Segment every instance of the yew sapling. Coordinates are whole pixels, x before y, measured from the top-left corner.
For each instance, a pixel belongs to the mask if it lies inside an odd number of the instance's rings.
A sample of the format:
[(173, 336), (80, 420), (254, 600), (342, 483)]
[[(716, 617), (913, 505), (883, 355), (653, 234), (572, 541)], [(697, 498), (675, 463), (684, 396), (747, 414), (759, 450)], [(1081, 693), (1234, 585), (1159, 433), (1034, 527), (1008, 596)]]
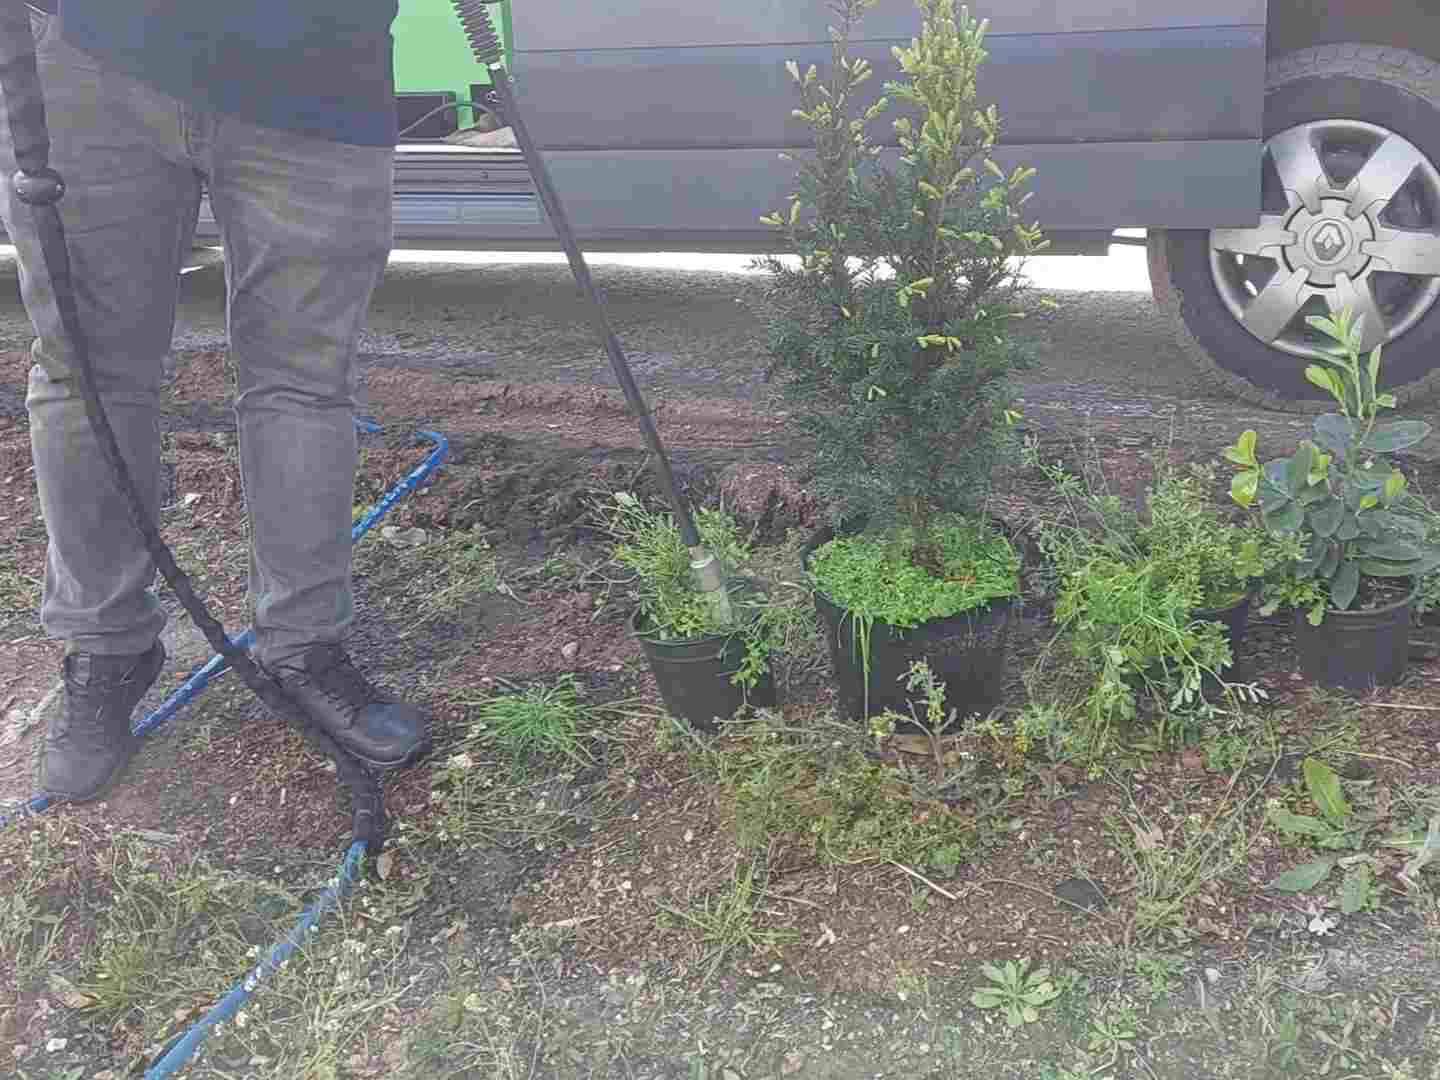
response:
[[(848, 55), (850, 35), (870, 2), (835, 0), (832, 59), (828, 69), (788, 67), (801, 103), (793, 114), (810, 128), (814, 150), (799, 163), (796, 191), (788, 207), (763, 219), (781, 231), (790, 257), (761, 260), (770, 273), (771, 346), (800, 426), (815, 441), (817, 486), (840, 520), (863, 521), (868, 532), (888, 534), (898, 555), (942, 582), (948, 574), (942, 536), (958, 517), (977, 518), (990, 488), (991, 472), (1011, 447), (1015, 397), (1007, 376), (1023, 357), (1007, 331), (1016, 317), (1022, 258), (1043, 246), (1039, 231), (1019, 216), (1031, 170), (1003, 171), (990, 156), (1001, 130), (996, 108), (977, 104), (976, 76), (985, 58), (985, 27), (951, 0), (919, 0), (921, 35), (893, 52), (903, 76), (868, 104), (860, 98), (873, 73), (868, 61)], [(901, 156), (894, 166), (882, 162), (869, 130), (893, 104), (902, 114), (891, 125)]]
[(1239, 468), (1230, 485), (1233, 499), (1244, 507), (1258, 507), (1263, 524), (1273, 535), (1299, 540), (1296, 556), (1266, 584), (1263, 612), (1269, 614), (1282, 604), (1305, 610), (1308, 621), (1318, 626), (1327, 609), (1345, 611), (1364, 604), (1379, 582), (1390, 579), (1415, 580), (1440, 566), (1440, 545), (1428, 538), (1423, 505), (1409, 493), (1406, 478), (1386, 455), (1417, 445), (1431, 433), (1430, 425), (1420, 421), (1379, 421), (1380, 411), (1396, 407), (1394, 395), (1378, 392), (1382, 350), (1378, 345), (1366, 358), (1360, 351), (1362, 325), (1347, 310), (1334, 318), (1310, 317), (1307, 321), (1334, 341), (1338, 348), (1321, 362), (1307, 367), (1305, 377), (1331, 395), (1341, 411), (1322, 414), (1312, 422), (1313, 438), (1302, 441), (1291, 456), (1259, 463), (1256, 432), (1248, 429), (1223, 455)]

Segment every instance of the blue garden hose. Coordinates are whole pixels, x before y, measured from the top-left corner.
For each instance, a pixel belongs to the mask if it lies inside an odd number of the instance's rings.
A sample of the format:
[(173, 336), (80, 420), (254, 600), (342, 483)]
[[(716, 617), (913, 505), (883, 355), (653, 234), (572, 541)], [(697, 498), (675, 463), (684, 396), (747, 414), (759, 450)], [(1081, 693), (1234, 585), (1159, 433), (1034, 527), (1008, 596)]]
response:
[[(337, 777), (351, 796), (352, 842), (338, 876), (306, 911), (296, 929), (202, 1021), (173, 1044), (146, 1075), (156, 1079), (169, 1076), (193, 1054), (213, 1026), (238, 1009), (264, 978), (284, 963), (323, 914), (340, 901), (354, 883), (366, 854), (378, 854), (385, 837), (386, 823), (381, 787), (361, 762), (349, 756), (330, 734), (315, 724), (278, 681), (258, 667), (240, 638), (232, 639), (205, 606), (164, 541), (135, 484), (99, 395), (87, 337), (81, 319), (66, 237), (58, 207), (66, 192), (65, 180), (49, 165), (50, 139), (29, 10), (25, 0), (0, 0), (0, 91), (17, 169), (10, 181), (17, 201), (26, 211), (39, 246), (39, 259), (26, 260), (25, 272), (47, 281), (70, 353), (70, 364), (99, 450), (129, 511), (131, 522), (160, 573), (209, 644), (274, 715), (297, 726), (308, 742), (335, 762)], [(355, 528), (368, 527), (384, 513), (379, 507)], [(432, 457), (436, 466), (444, 453), (443, 438)], [(396, 494), (381, 503), (386, 510), (401, 496)], [(32, 802), (30, 808), (43, 810), (50, 801)]]
[[(448, 455), (449, 443), (444, 435), (431, 431), (420, 431), (418, 435), (433, 444), (434, 448), (425, 460), (394, 486), (352, 528), (352, 543), (357, 543), (401, 500), (418, 488), (443, 462)], [(197, 670), (156, 709), (132, 727), (132, 731), (139, 738), (146, 737), (165, 723), (231, 667), (230, 660), (217, 653), (202, 667)], [(44, 794), (37, 794), (16, 810), (0, 813), (0, 830), (25, 817), (43, 812), (57, 801)], [(252, 629), (230, 640), (235, 648), (247, 650), (254, 644), (255, 635)], [(357, 420), (357, 426), (371, 434), (381, 429), (370, 421)]]
[(234, 1018), (264, 980), (282, 968), (295, 951), (303, 946), (306, 936), (314, 932), (321, 918), (346, 898), (359, 876), (367, 846), (364, 841), (356, 841), (351, 845), (337, 874), (307, 908), (293, 929), (223, 998), (202, 1018), (168, 1047), (160, 1057), (144, 1074), (145, 1080), (164, 1080), (185, 1064), (198, 1050), (213, 1028)]
[[(316, 928), (322, 918), (346, 899), (358, 879), (368, 847), (364, 839), (352, 842), (338, 871), (306, 909), (292, 930), (201, 1019), (171, 1043), (144, 1075), (145, 1080), (165, 1080), (190, 1059), (215, 1027), (232, 1019), (265, 980), (280, 969)], [(449, 442), (443, 434), (424, 430), (418, 434), (434, 445), (428, 457), (393, 487), (352, 527), (352, 543), (358, 543), (399, 501), (417, 489), (442, 464), (448, 454)], [(131, 730), (140, 739), (154, 732), (230, 667), (227, 657), (217, 654)], [(0, 829), (47, 810), (55, 801), (43, 793), (30, 799), (20, 810), (0, 815)], [(248, 649), (254, 642), (254, 629), (232, 640), (234, 648)], [(370, 433), (380, 430), (374, 423), (357, 420), (357, 425)]]

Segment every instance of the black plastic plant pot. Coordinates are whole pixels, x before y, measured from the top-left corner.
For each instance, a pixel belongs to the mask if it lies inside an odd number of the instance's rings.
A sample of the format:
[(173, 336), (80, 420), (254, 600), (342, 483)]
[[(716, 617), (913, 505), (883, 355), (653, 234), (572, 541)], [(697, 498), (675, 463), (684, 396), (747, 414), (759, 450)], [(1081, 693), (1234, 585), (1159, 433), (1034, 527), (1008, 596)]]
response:
[(1232, 665), (1220, 673), (1229, 682), (1241, 681), (1248, 668), (1242, 648), (1247, 634), (1249, 616), (1252, 606), (1253, 594), (1247, 593), (1230, 606), (1222, 608), (1202, 609), (1193, 611), (1191, 616), (1194, 620), (1220, 623), (1232, 655)]
[(1311, 625), (1303, 611), (1296, 613), (1296, 645), (1302, 673), (1310, 680), (1324, 687), (1365, 694), (1381, 686), (1395, 685), (1402, 678), (1408, 662), (1412, 603), (1416, 594), (1414, 590), (1404, 599), (1376, 609), (1347, 611), (1327, 610), (1320, 626)]
[[(906, 629), (876, 620), (869, 626), (868, 675), (857, 620), (817, 589), (813, 597), (825, 631), (836, 682), (841, 714), (858, 719), (879, 715), (888, 709), (908, 720), (897, 724), (898, 731), (919, 732), (924, 728), (907, 718), (925, 718), (927, 705), (923, 694), (907, 691), (906, 680), (912, 662), (924, 661), (945, 688), (946, 713), (955, 708), (962, 715), (988, 712), (1003, 703), (1010, 628), (1014, 602), (1009, 598), (994, 600), (984, 607)], [(801, 555), (807, 569), (811, 554), (836, 534), (828, 529), (814, 536)]]
[(718, 733), (720, 722), (729, 719), (744, 706), (773, 707), (777, 699), (772, 673), (767, 668), (753, 689), (737, 684), (731, 679), (740, 668), (745, 656), (745, 643), (738, 635), (717, 635), (686, 639), (660, 640), (646, 633), (639, 612), (632, 617), (629, 629), (644, 651), (666, 709), (695, 729), (709, 733)]

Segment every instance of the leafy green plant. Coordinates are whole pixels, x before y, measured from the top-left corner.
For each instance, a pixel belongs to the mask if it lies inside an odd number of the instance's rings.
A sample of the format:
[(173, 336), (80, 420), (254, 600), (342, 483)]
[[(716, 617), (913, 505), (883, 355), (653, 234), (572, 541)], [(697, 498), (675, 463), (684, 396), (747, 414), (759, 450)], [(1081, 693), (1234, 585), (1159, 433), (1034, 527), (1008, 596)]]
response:
[(641, 632), (663, 641), (685, 640), (714, 635), (738, 634), (745, 646), (745, 656), (733, 679), (737, 684), (753, 689), (767, 669), (771, 654), (785, 635), (784, 615), (776, 611), (756, 583), (739, 575), (751, 557), (752, 549), (732, 515), (717, 508), (699, 508), (694, 517), (703, 544), (726, 569), (735, 621), (722, 623), (699, 589), (691, 569), (691, 555), (670, 512), (651, 509), (629, 492), (618, 492), (604, 509), (608, 529), (614, 540), (611, 553), (614, 560), (634, 573)]
[(1306, 378), (1329, 393), (1341, 410), (1320, 415), (1312, 422), (1313, 440), (1303, 440), (1291, 456), (1260, 464), (1256, 456), (1257, 433), (1247, 429), (1223, 455), (1240, 468), (1232, 480), (1231, 495), (1243, 507), (1258, 505), (1263, 523), (1274, 535), (1301, 538), (1303, 549), (1267, 587), (1265, 612), (1284, 605), (1304, 610), (1311, 625), (1320, 625), (1327, 609), (1342, 611), (1367, 604), (1377, 593), (1376, 582), (1387, 579), (1418, 579), (1440, 567), (1440, 546), (1428, 535), (1422, 502), (1407, 494), (1407, 478), (1385, 455), (1416, 445), (1429, 436), (1431, 425), (1420, 421), (1378, 422), (1381, 410), (1395, 407), (1395, 396), (1378, 391), (1382, 346), (1361, 357), (1362, 323), (1345, 310), (1334, 318), (1310, 317), (1306, 321), (1336, 342), (1337, 351), (1305, 369)]
[(940, 576), (916, 566), (910, 557), (915, 541), (906, 529), (896, 536), (865, 534), (839, 537), (818, 548), (811, 560), (811, 574), (834, 602), (860, 617), (879, 620), (899, 628), (913, 628), (925, 622), (979, 608), (994, 599), (1015, 595), (1019, 586), (1020, 558), (1008, 539), (982, 522), (953, 516), (939, 523), (933, 537), (940, 563)]
[(519, 765), (544, 757), (565, 758), (577, 763), (588, 763), (591, 758), (580, 741), (588, 716), (574, 677), (566, 674), (551, 684), (533, 686), (514, 693), (497, 694), (482, 701), (474, 710), (471, 732), (480, 743), (492, 745)]
[(778, 843), (788, 848), (811, 851), (822, 865), (833, 867), (895, 862), (927, 868), (927, 873), (952, 878), (986, 836), (984, 824), (1000, 813), (1011, 797), (999, 780), (982, 774), (980, 764), (972, 755), (936, 754), (929, 760), (886, 752), (895, 727), (885, 714), (872, 718), (870, 730), (819, 711), (796, 721), (762, 710), (753, 720), (729, 726), (720, 743), (694, 742), (690, 747), (694, 771), (711, 777), (733, 811), (741, 847), (761, 852)]
[(1044, 967), (1028, 972), (1029, 959), (1007, 961), (1001, 966), (982, 964), (980, 968), (991, 983), (972, 994), (971, 1003), (982, 1009), (1003, 1009), (1007, 1025), (1014, 1030), (1039, 1019), (1039, 1009), (1053, 1001), (1060, 995), (1060, 991), (1051, 981), (1049, 969)]
[(704, 950), (705, 984), (713, 979), (727, 959), (735, 958), (741, 953), (777, 953), (783, 945), (791, 943), (797, 935), (791, 930), (766, 929), (756, 925), (765, 884), (765, 869), (760, 860), (755, 858), (747, 867), (738, 868), (729, 888), (719, 896), (707, 897), (699, 904), (685, 909), (661, 903), (657, 924), (663, 929), (684, 927), (698, 934)]
[[(992, 469), (1010, 449), (1015, 396), (1007, 377), (1024, 357), (1008, 335), (1021, 285), (1022, 258), (1044, 246), (1038, 228), (1024, 224), (1019, 213), (1032, 169), (1003, 172), (990, 156), (1001, 132), (998, 111), (977, 105), (975, 79), (985, 59), (985, 28), (951, 0), (917, 0), (924, 21), (918, 38), (893, 52), (904, 77), (868, 106), (859, 99), (873, 72), (867, 60), (849, 56), (849, 38), (872, 0), (833, 0), (832, 62), (827, 73), (788, 65), (801, 102), (793, 114), (811, 130), (814, 152), (799, 163), (796, 191), (788, 209), (762, 219), (781, 231), (788, 256), (760, 260), (770, 272), (771, 347), (800, 427), (815, 440), (817, 489), (833, 504), (837, 520), (864, 521), (867, 532), (883, 533), (904, 527), (891, 552), (935, 578), (945, 578), (944, 532), (956, 514), (975, 516), (989, 491)], [(902, 152), (897, 166), (883, 166), (868, 131), (894, 99), (906, 112), (891, 125)]]
[[(1107, 748), (1115, 724), (1135, 719), (1141, 693), (1148, 697), (1160, 714), (1207, 708), (1202, 692), (1206, 675), (1218, 679), (1234, 659), (1220, 624), (1202, 615), (1237, 602), (1278, 560), (1282, 551), (1260, 528), (1227, 520), (1209, 493), (1214, 471), (1194, 466), (1185, 473), (1158, 461), (1143, 510), (1105, 491), (1099, 479), (1073, 474), (1058, 462), (1046, 462), (1033, 442), (1026, 446), (1026, 463), (1043, 474), (1058, 498), (1058, 509), (1037, 523), (1038, 541), (1051, 566), (1057, 588), (1054, 618), (1078, 660), (1093, 674), (1085, 702), (1084, 753), (1095, 755)], [(1248, 697), (1259, 694), (1254, 688), (1235, 687)]]
[[(1319, 816), (1296, 814), (1277, 804), (1268, 806), (1267, 815), (1272, 824), (1289, 835), (1303, 838), (1322, 850), (1356, 850), (1365, 847), (1373, 820), (1357, 813), (1346, 798), (1339, 776), (1329, 765), (1314, 757), (1303, 760), (1302, 772), (1306, 789)], [(1346, 855), (1325, 855), (1286, 872), (1271, 882), (1271, 887), (1286, 892), (1309, 892), (1325, 882), (1337, 867), (1344, 870), (1340, 893), (1341, 910), (1348, 915), (1370, 905), (1373, 899), (1378, 861), (1368, 853)]]

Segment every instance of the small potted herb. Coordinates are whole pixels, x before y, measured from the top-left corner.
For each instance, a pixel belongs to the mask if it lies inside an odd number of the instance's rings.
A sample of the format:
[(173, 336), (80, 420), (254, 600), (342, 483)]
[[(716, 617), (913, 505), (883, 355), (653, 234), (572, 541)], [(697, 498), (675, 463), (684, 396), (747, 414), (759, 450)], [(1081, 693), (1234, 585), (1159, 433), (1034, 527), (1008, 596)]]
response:
[(1417, 445), (1429, 435), (1431, 426), (1421, 421), (1378, 422), (1382, 410), (1395, 408), (1394, 395), (1378, 392), (1382, 350), (1378, 345), (1366, 358), (1360, 354), (1362, 326), (1347, 310), (1334, 318), (1311, 317), (1306, 321), (1336, 342), (1335, 352), (1305, 369), (1306, 379), (1328, 392), (1341, 409), (1314, 418), (1312, 439), (1302, 441), (1290, 457), (1258, 463), (1255, 431), (1246, 430), (1224, 456), (1240, 468), (1232, 482), (1232, 497), (1244, 507), (1258, 506), (1265, 528), (1295, 545), (1291, 559), (1265, 583), (1264, 614), (1285, 606), (1296, 609), (1296, 642), (1303, 673), (1324, 686), (1361, 691), (1397, 682), (1406, 667), (1412, 600), (1418, 581), (1440, 566), (1440, 545), (1428, 536), (1425, 506), (1407, 491), (1407, 479), (1386, 455)]
[(698, 729), (711, 732), (743, 706), (773, 707), (776, 697), (769, 659), (779, 635), (778, 624), (763, 588), (753, 579), (739, 576), (752, 552), (732, 516), (719, 509), (703, 508), (696, 511), (696, 526), (705, 546), (732, 576), (731, 606), (736, 622), (717, 625), (714, 606), (701, 594), (691, 569), (691, 555), (671, 514), (646, 508), (632, 493), (619, 492), (605, 508), (614, 561), (633, 572), (637, 604), (629, 628), (642, 647), (668, 712)]
[[(1011, 600), (1018, 592), (1019, 560), (1007, 534), (984, 514), (993, 469), (1011, 449), (1014, 394), (1007, 376), (1023, 357), (1010, 337), (1025, 255), (1044, 247), (1038, 230), (1019, 216), (1030, 169), (1004, 173), (990, 157), (1001, 130), (996, 109), (977, 105), (975, 79), (984, 60), (984, 28), (950, 0), (917, 0), (924, 21), (918, 38), (893, 51), (904, 77), (869, 105), (859, 100), (872, 72), (867, 61), (848, 55), (848, 43), (868, 0), (834, 0), (833, 58), (827, 73), (787, 65), (801, 101), (794, 114), (812, 130), (814, 153), (801, 162), (791, 207), (762, 219), (781, 230), (790, 259), (769, 258), (772, 350), (800, 429), (814, 441), (816, 489), (832, 506), (836, 527), (819, 534), (804, 553), (847, 712), (865, 715), (890, 709), (908, 715), (911, 702), (902, 681), (914, 661), (925, 661), (944, 683), (947, 699), (963, 711), (987, 710), (999, 702)], [(867, 131), (894, 98), (906, 112), (891, 125), (902, 154), (894, 167), (883, 165)]]

